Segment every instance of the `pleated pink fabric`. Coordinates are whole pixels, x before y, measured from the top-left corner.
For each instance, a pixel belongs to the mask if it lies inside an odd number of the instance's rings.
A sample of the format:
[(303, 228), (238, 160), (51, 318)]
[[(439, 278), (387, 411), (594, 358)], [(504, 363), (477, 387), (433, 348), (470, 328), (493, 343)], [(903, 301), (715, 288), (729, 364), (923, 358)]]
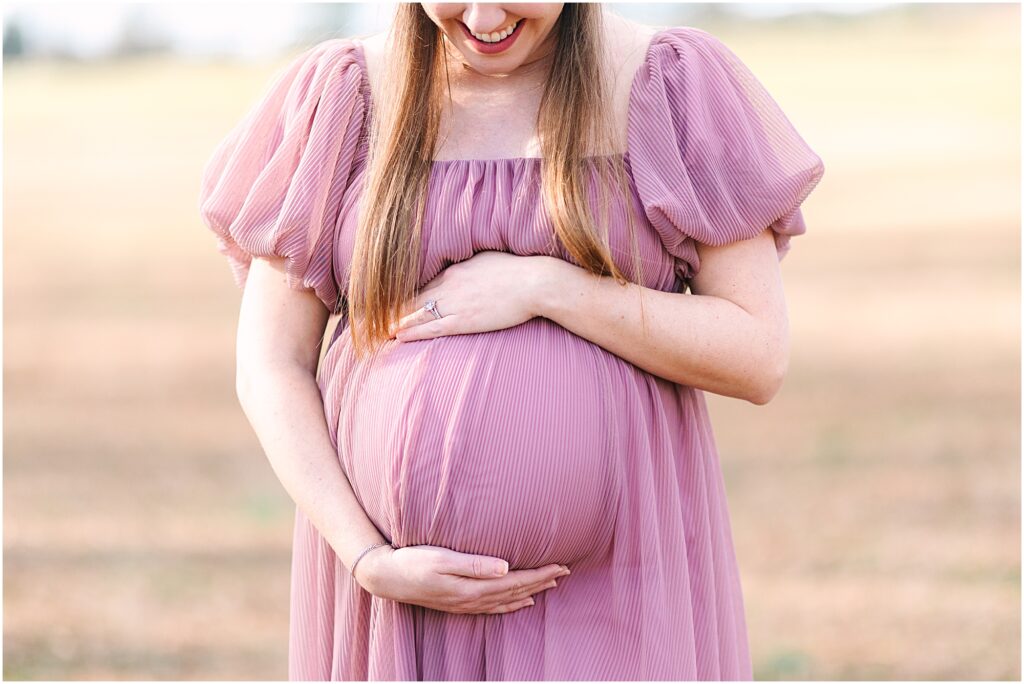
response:
[[(703, 393), (651, 374), (543, 317), (500, 331), (388, 344), (377, 357), (355, 361), (344, 316), (331, 341), (318, 378), (333, 445), (358, 498), (382, 534), (398, 547), (428, 543), (507, 559), (513, 569), (565, 562), (573, 573), (538, 596), (536, 606), (501, 615), (452, 614), (374, 597), (359, 586), (299, 508), (295, 513), (288, 676), (294, 680), (748, 680), (752, 678), (742, 591), (731, 533), (725, 488)], [(720, 40), (700, 29), (674, 26), (655, 34), (631, 88), (626, 158), (632, 193), (613, 202), (610, 241), (621, 268), (630, 273), (626, 211), (639, 217), (643, 285), (676, 293), (700, 268), (695, 242), (720, 245), (773, 229), (780, 260), (793, 236), (806, 232), (800, 205), (823, 175), (823, 165), (749, 69)], [(292, 287), (312, 289), (330, 310), (346, 287), (366, 158), (365, 135), (373, 106), (359, 39), (330, 39), (297, 56), (216, 150), (203, 173), (200, 211), (242, 287), (253, 256), (285, 256)], [(550, 246), (551, 228), (539, 191), (539, 158), (435, 161), (423, 231), (422, 285), (448, 266), (485, 249), (523, 255), (569, 255)]]

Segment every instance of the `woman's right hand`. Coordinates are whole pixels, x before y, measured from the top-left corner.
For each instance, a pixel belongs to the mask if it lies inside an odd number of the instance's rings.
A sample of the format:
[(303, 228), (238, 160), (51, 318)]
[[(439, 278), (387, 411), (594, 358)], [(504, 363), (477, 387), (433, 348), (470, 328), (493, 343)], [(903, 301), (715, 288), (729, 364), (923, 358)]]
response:
[(394, 549), (389, 546), (383, 546), (368, 553), (357, 566), (356, 580), (364, 589), (379, 597), (452, 613), (506, 613), (534, 604), (532, 595), (557, 585), (555, 578), (569, 574), (568, 567), (556, 564), (529, 569), (507, 571), (499, 575), (497, 571), (507, 568), (507, 562), (496, 557), (462, 553), (443, 547), (427, 545), (417, 545)]

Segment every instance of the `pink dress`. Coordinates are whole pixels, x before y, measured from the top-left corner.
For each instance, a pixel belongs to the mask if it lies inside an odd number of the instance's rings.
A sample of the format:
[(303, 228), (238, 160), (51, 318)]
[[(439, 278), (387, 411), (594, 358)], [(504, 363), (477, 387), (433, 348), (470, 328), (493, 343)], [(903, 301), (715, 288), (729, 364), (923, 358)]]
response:
[[(752, 679), (743, 601), (718, 455), (702, 391), (657, 377), (543, 317), (503, 330), (388, 345), (375, 360), (355, 361), (345, 318), (334, 335), (318, 376), (328, 426), (341, 464), (368, 516), (395, 546), (428, 544), (505, 558), (514, 569), (564, 562), (573, 573), (536, 597), (537, 605), (502, 615), (453, 614), (377, 598), (359, 587), (300, 509), (295, 511), (289, 656), (289, 679), (482, 680)], [(823, 176), (823, 165), (749, 69), (717, 38), (694, 27), (662, 28), (652, 40), (630, 91), (626, 160), (633, 190), (627, 206), (638, 215), (645, 287), (677, 292), (700, 268), (695, 242), (717, 245), (754, 236), (770, 226), (781, 260), (792, 236), (806, 232), (800, 205)], [(359, 39), (329, 39), (298, 55), (215, 151), (202, 174), (201, 213), (242, 287), (252, 256), (286, 256), (290, 286), (312, 289), (331, 311), (345, 288), (365, 167), (365, 129), (373, 108)], [(551, 226), (541, 205), (538, 158), (435, 161), (430, 179), (420, 283), (481, 250), (569, 256), (549, 246)], [(612, 246), (622, 269), (629, 269), (624, 197), (613, 208)]]

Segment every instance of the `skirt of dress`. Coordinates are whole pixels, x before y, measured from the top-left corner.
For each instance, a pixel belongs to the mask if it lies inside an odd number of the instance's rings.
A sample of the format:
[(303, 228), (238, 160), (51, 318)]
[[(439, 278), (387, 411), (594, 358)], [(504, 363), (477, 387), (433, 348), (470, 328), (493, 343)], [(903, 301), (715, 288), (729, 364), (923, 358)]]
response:
[(355, 361), (346, 339), (333, 339), (320, 379), (328, 425), (340, 462), (369, 518), (396, 547), (428, 544), (504, 558), (513, 569), (565, 562), (573, 572), (535, 597), (536, 605), (505, 614), (454, 614), (375, 597), (361, 588), (301, 510), (296, 509), (291, 580), (289, 679), (302, 680), (751, 680), (752, 676), (740, 580), (732, 540), (724, 483), (702, 391), (655, 377), (548, 320), (537, 318), (504, 331), (393, 344), (373, 361)]

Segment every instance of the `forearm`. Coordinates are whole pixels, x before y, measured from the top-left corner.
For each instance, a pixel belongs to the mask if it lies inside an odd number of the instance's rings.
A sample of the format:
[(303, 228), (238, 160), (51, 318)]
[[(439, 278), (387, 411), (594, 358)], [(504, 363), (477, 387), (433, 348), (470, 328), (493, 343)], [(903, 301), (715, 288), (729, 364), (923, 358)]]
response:
[(277, 367), (261, 366), (257, 372), (249, 371), (238, 393), (243, 410), (251, 424), (277, 477), (296, 504), (310, 520), (348, 568), (362, 549), (372, 543), (386, 541), (368, 517), (356, 498), (330, 441), (321, 396), (314, 376), (299, 364), (287, 364)]
[[(777, 389), (784, 372), (774, 351), (779, 343), (764, 324), (735, 303), (719, 297), (674, 293), (647, 288), (631, 283), (620, 285), (613, 278), (597, 276), (560, 258), (538, 257), (545, 260), (537, 288), (537, 313), (653, 374), (677, 383), (761, 404), (767, 402)], [(641, 318), (640, 295), (642, 290), (646, 324)]]

